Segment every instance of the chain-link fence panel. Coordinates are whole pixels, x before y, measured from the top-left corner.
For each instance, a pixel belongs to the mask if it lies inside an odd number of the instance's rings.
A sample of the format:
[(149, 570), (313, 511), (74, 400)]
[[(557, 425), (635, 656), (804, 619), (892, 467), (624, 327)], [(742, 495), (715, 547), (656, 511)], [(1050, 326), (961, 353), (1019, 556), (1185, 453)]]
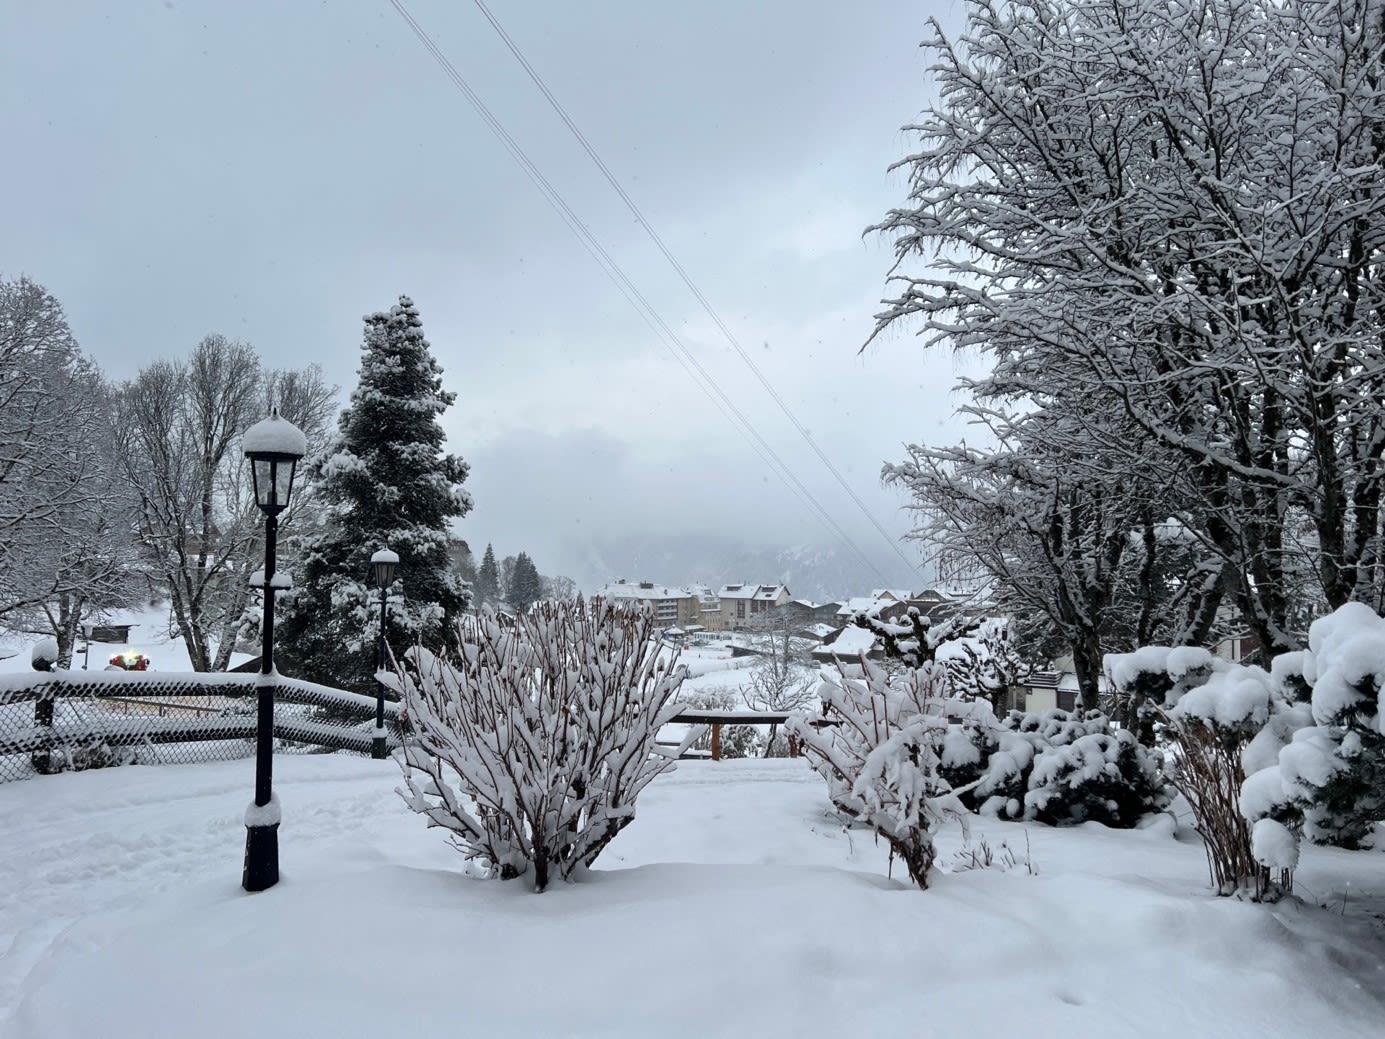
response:
[[(201, 674), (111, 671), (107, 672), (60, 672), (0, 676), (0, 782), (53, 773), (132, 764), (170, 764), (230, 760), (254, 755), (258, 696), (263, 678), (255, 674)], [(276, 753), (370, 753), (375, 730), (376, 698), (274, 675), (270, 680), (275, 696), (274, 731)], [(402, 730), (398, 702), (385, 702), (386, 744), (391, 751), (400, 745)]]

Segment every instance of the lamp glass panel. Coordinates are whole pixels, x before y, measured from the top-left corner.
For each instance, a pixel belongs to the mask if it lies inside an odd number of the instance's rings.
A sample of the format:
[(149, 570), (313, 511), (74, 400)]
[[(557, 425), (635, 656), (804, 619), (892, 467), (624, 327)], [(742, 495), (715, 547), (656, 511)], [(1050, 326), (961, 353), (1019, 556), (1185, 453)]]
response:
[(275, 477), (275, 504), (282, 508), (287, 507), (289, 501), (296, 463), (296, 460), (278, 461)]
[(271, 497), (273, 492), (272, 475), (273, 468), (271, 463), (268, 459), (256, 458), (251, 460), (257, 504), (263, 508), (273, 505)]

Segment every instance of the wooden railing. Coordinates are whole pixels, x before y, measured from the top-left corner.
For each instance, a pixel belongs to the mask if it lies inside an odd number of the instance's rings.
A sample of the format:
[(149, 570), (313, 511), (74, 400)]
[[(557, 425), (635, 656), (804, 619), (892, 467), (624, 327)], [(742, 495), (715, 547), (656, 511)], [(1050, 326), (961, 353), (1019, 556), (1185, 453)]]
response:
[[(721, 729), (723, 725), (783, 725), (792, 714), (785, 712), (769, 712), (728, 709), (691, 709), (680, 713), (670, 721), (675, 724), (709, 725), (711, 729), (711, 760), (721, 760)], [(833, 726), (838, 724), (836, 720), (828, 718), (814, 718), (808, 723), (817, 727)], [(798, 757), (798, 742), (790, 737), (789, 742), (790, 757)]]

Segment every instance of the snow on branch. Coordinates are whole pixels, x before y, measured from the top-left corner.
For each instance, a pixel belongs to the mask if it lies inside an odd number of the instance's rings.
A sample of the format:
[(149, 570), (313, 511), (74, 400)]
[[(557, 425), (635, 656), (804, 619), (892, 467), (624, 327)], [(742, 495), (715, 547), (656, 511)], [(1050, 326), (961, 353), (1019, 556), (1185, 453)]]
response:
[(966, 825), (968, 811), (940, 771), (950, 718), (978, 711), (990, 714), (989, 704), (948, 699), (946, 671), (934, 663), (892, 676), (865, 658), (860, 659), (864, 679), (850, 678), (841, 664), (841, 678), (823, 685), (824, 714), (838, 724), (826, 727), (803, 715), (791, 716), (786, 727), (813, 768), (827, 781), (831, 802), (843, 813), (867, 823), (889, 843), (892, 854), (903, 860), (913, 882), (924, 889), (936, 854), (933, 835), (946, 816), (956, 816)]
[(405, 787), (398, 792), (431, 825), (451, 830), (453, 844), (492, 875), (508, 880), (532, 872), (536, 891), (546, 889), (552, 873), (569, 880), (588, 866), (635, 815), (635, 798), (653, 778), (673, 768), (676, 758), (702, 731), (694, 726), (679, 747), (658, 747), (656, 734), (681, 708), (674, 698), (686, 672), (662, 654), (652, 612), (605, 602), (592, 606), (579, 601), (538, 603), (521, 618), (502, 618), (490, 611), (457, 623), (458, 655), (447, 659), (416, 647), (393, 677), (418, 740), (401, 751)]

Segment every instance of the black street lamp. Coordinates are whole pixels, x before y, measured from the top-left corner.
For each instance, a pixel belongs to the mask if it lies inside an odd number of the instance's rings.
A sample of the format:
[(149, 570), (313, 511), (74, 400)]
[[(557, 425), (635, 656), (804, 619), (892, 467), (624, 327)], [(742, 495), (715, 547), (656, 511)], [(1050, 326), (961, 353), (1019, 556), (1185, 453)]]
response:
[(385, 687), (378, 677), (378, 673), (385, 670), (387, 663), (385, 638), (387, 591), (393, 582), (399, 561), (398, 554), (383, 548), (373, 554), (371, 558), (375, 582), (380, 591), (380, 626), (377, 651), (377, 676), (376, 680), (377, 698), (376, 722), (372, 747), (372, 758), (381, 759), (386, 757), (386, 733), (384, 723), (384, 707)]
[(250, 462), (257, 506), (266, 514), (265, 564), (261, 579), (264, 596), (261, 663), (257, 707), (255, 798), (245, 815), (247, 833), (242, 886), (247, 891), (261, 891), (273, 886), (279, 880), (278, 847), (279, 806), (272, 793), (272, 773), (274, 696), (273, 637), (273, 606), (275, 592), (289, 588), (289, 581), (275, 576), (275, 560), (279, 514), (288, 506), (297, 462), (306, 452), (306, 439), (301, 430), (279, 416), (276, 408), (269, 418), (253, 425), (244, 435), (243, 449)]

